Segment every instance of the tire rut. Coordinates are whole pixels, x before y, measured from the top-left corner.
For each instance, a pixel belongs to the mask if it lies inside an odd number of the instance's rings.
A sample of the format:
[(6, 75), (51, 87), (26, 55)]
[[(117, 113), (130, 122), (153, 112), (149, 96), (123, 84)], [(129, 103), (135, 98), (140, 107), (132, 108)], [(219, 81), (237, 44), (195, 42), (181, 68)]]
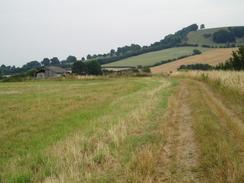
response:
[(175, 98), (171, 98), (168, 112), (165, 119), (166, 124), (163, 128), (163, 132), (162, 132), (166, 139), (166, 143), (163, 149), (164, 149), (162, 157), (163, 162), (161, 166), (163, 165), (162, 169), (163, 175), (160, 182), (182, 182), (180, 183), (198, 182), (198, 177), (197, 173), (193, 171), (198, 165), (198, 149), (192, 125), (191, 111), (187, 103), (189, 96), (189, 92), (184, 82), (182, 84)]

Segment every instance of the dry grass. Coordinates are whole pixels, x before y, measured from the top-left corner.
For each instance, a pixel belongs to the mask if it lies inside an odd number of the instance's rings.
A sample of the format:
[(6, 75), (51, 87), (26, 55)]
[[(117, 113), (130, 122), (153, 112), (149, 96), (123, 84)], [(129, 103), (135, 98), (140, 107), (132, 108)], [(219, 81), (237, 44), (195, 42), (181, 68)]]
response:
[[(155, 131), (153, 128), (151, 132), (145, 131), (152, 121), (150, 120), (151, 114), (159, 101), (159, 93), (165, 88), (169, 86), (167, 82), (163, 82), (165, 84), (150, 90), (139, 92), (129, 98), (135, 102), (136, 108), (128, 113), (125, 118), (121, 119), (113, 115), (109, 115), (103, 118), (99, 118), (100, 123), (104, 124), (109, 121), (115, 121), (115, 124), (109, 124), (107, 128), (94, 129), (95, 133), (90, 136), (85, 136), (79, 133), (62, 142), (59, 143), (47, 150), (47, 154), (52, 159), (56, 159), (57, 163), (52, 169), (57, 171), (47, 178), (44, 182), (98, 182), (102, 181), (113, 182), (126, 182), (130, 181), (135, 182), (152, 182), (155, 176), (154, 171), (157, 159), (155, 155), (156, 149), (152, 142), (147, 142), (147, 139), (144, 140), (148, 135), (153, 137)], [(112, 105), (121, 104), (120, 108), (129, 108), (126, 102), (129, 97), (122, 97), (119, 101), (114, 101)], [(134, 140), (134, 138), (147, 144), (142, 146), (138, 144)], [(133, 100), (138, 100), (138, 96), (141, 102), (139, 104)]]
[(229, 48), (225, 49), (212, 49), (203, 53), (200, 55), (190, 57), (182, 59), (169, 63), (154, 67), (151, 68), (151, 72), (155, 74), (165, 73), (174, 72), (182, 65), (196, 64), (199, 63), (205, 64), (216, 65), (225, 61), (231, 57), (232, 50), (233, 51), (237, 49), (235, 48)]
[(217, 85), (237, 91), (241, 93), (242, 94), (244, 94), (244, 72), (225, 71), (207, 71), (209, 72), (203, 71), (190, 71), (188, 72), (177, 72), (173, 74), (173, 76), (186, 77), (193, 78), (201, 80), (208, 80), (212, 81)]

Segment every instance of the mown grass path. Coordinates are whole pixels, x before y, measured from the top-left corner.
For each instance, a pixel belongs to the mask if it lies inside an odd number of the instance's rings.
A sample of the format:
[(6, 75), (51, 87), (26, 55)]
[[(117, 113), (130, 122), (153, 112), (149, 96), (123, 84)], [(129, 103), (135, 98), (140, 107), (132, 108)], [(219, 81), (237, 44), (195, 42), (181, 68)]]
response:
[[(175, 95), (171, 97), (169, 108), (164, 121), (162, 128), (166, 141), (158, 169), (161, 173), (161, 182), (217, 182), (221, 183), (226, 182), (244, 182), (244, 130), (243, 126), (244, 122), (241, 116), (244, 115), (232, 110), (235, 104), (237, 109), (241, 107), (236, 103), (232, 103), (232, 107), (227, 106), (222, 102), (223, 98), (213, 91), (211, 87), (199, 81), (183, 79)], [(224, 99), (229, 100), (228, 97)]]

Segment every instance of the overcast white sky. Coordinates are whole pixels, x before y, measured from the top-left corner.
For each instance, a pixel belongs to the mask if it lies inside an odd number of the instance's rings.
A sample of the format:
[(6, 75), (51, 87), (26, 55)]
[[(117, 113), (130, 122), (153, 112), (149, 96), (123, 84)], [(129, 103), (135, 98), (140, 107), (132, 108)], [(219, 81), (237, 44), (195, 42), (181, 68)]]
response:
[(60, 60), (65, 58), (69, 55), (74, 55), (78, 58), (85, 56), (89, 53), (94, 54), (107, 52), (112, 48), (116, 48), (127, 44), (136, 43), (143, 45), (147, 45), (161, 39), (166, 35), (193, 23), (204, 24), (209, 27), (244, 25), (244, 13), (243, 9), (244, 5), (244, 0), (0, 0), (0, 64), (12, 65), (16, 65), (20, 66), (29, 61), (36, 60), (40, 61), (45, 57), (51, 57), (58, 56)]

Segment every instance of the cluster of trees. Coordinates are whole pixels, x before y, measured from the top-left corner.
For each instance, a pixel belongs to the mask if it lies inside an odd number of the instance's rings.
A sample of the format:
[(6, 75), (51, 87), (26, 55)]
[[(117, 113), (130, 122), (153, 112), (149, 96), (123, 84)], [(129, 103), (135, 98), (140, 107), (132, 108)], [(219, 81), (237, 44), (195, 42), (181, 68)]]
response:
[(240, 47), (237, 51), (232, 53), (232, 57), (230, 59), (223, 63), (221, 63), (216, 66), (212, 66), (207, 64), (197, 64), (185, 65), (181, 65), (179, 69), (178, 67), (178, 70), (232, 70), (239, 71), (244, 70), (244, 47)]
[(237, 37), (238, 38), (240, 38), (244, 37), (244, 27), (231, 27), (229, 28), (227, 29), (229, 30), (220, 30), (214, 33), (213, 36), (213, 41), (217, 43), (231, 43), (236, 42)]
[(232, 53), (232, 57), (224, 63), (222, 63), (218, 65), (217, 65), (215, 69), (220, 70), (235, 70), (237, 71), (244, 70), (244, 47), (240, 47), (237, 51)]
[(60, 61), (57, 57), (54, 57), (50, 59), (48, 58), (44, 58), (41, 62), (37, 61), (32, 61), (27, 63), (21, 67), (10, 66), (2, 65), (0, 67), (0, 75), (10, 75), (21, 74), (31, 70), (34, 70), (43, 66), (59, 66), (65, 68), (71, 68), (71, 67), (77, 60), (78, 59), (74, 56), (68, 56), (66, 60), (64, 60)]
[(96, 61), (85, 61), (87, 62), (82, 61), (78, 61), (74, 63), (72, 67), (72, 73), (74, 73), (80, 75), (101, 75), (102, 73), (102, 69), (100, 64)]

